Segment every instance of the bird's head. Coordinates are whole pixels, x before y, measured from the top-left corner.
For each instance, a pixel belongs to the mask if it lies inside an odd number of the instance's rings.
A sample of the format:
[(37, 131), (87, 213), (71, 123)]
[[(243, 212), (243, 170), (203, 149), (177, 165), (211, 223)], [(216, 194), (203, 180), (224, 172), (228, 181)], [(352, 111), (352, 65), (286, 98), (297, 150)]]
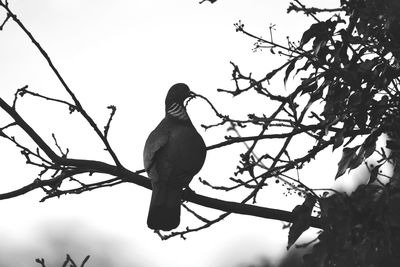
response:
[(177, 83), (172, 86), (169, 90), (166, 97), (165, 104), (166, 109), (168, 110), (174, 103), (178, 105), (183, 107), (184, 105), (184, 101), (192, 98), (196, 96), (195, 95), (189, 88), (186, 84), (182, 83)]

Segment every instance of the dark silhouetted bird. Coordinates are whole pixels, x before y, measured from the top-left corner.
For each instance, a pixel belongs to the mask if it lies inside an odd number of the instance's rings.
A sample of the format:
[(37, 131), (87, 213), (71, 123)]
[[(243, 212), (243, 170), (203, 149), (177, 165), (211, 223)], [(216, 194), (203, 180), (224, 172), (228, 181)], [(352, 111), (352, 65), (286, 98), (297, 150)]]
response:
[(152, 186), (152, 194), (147, 223), (149, 228), (157, 230), (163, 230), (167, 231), (176, 228), (180, 222), (180, 212), (183, 189), (188, 186), (194, 175), (199, 172), (203, 165), (206, 155), (206, 147), (202, 138), (196, 130), (187, 114), (184, 101), (194, 97), (195, 95), (185, 83), (179, 83), (172, 86), (168, 92), (165, 102), (165, 117), (159, 124), (150, 134), (145, 145), (143, 155), (145, 168), (151, 180)]

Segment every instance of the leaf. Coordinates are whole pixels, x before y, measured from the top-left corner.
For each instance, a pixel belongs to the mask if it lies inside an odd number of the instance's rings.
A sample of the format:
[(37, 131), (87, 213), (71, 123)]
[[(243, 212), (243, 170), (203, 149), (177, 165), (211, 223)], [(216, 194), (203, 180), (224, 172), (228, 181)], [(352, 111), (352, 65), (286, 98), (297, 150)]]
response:
[(368, 115), (364, 108), (363, 109), (359, 111), (355, 118), (356, 125), (361, 129), (365, 129), (367, 120), (368, 119)]
[[(324, 88), (328, 86), (328, 85), (332, 82), (325, 79), (321, 85), (317, 90), (315, 87), (315, 89), (312, 87), (317, 86), (317, 83), (314, 84), (316, 85), (312, 85), (308, 86), (311, 87), (308, 89), (313, 89), (315, 90), (310, 90), (311, 94), (310, 93), (310, 98), (309, 103), (315, 102), (317, 100), (322, 98), (323, 94), (323, 92)], [(304, 93), (304, 90), (303, 91)], [(308, 93), (308, 90), (307, 91)]]
[(316, 81), (316, 77), (312, 77), (304, 80), (303, 81), (296, 89), (297, 90), (295, 91), (300, 90), (302, 96), (303, 95), (307, 93), (313, 92), (317, 89), (317, 85), (318, 86)]
[(366, 60), (358, 65), (358, 72), (362, 73), (366, 73), (371, 71), (374, 66), (378, 63), (376, 58), (373, 60)]
[(337, 173), (335, 177), (335, 180), (344, 174), (349, 167), (349, 166), (354, 160), (357, 156), (357, 151), (359, 148), (359, 146), (355, 146), (357, 147), (349, 148), (347, 147), (343, 148), (342, 157), (338, 164), (338, 169)]
[(303, 67), (297, 69), (297, 70), (295, 74), (296, 75), (301, 71), (305, 71), (310, 67), (313, 62), (311, 60), (307, 60)]
[(315, 199), (312, 195), (308, 195), (302, 204), (303, 205), (298, 205), (293, 209), (292, 213), (294, 217), (294, 220), (292, 225), (290, 228), (288, 236), (288, 242), (287, 249), (289, 249), (296, 241), (301, 235), (304, 231), (305, 231), (310, 227), (311, 219), (311, 213), (315, 204), (316, 200)]
[(291, 72), (294, 69), (295, 65), (295, 64), (297, 60), (297, 58), (294, 58), (290, 63), (287, 68), (285, 74), (284, 80), (284, 84), (286, 87), (286, 83)]
[(363, 144), (362, 147), (365, 151), (364, 155), (365, 159), (366, 159), (373, 154), (376, 148), (376, 144), (377, 138), (372, 139), (374, 140), (368, 141), (368, 137)]
[(366, 159), (372, 155), (375, 151), (376, 147), (376, 143), (378, 139), (382, 132), (382, 130), (378, 129), (376, 130), (374, 130), (365, 140), (362, 145), (361, 149), (364, 155), (365, 160)]
[(359, 91), (357, 91), (350, 95), (350, 97), (348, 99), (348, 105), (354, 107), (360, 105), (362, 102), (362, 93)]
[(315, 39), (317, 40), (313, 43), (313, 49), (314, 55), (320, 56), (319, 53), (321, 50), (321, 48), (325, 47), (327, 42), (326, 40), (319, 40)]
[(323, 113), (321, 114), (328, 118), (336, 117), (338, 113), (342, 113), (342, 109), (345, 104), (345, 100), (346, 100), (349, 93), (349, 91), (348, 87), (341, 85), (343, 84), (336, 83), (332, 83), (329, 87), (328, 92), (326, 96), (326, 99)]
[(345, 128), (342, 129), (336, 133), (334, 139), (335, 137), (335, 142), (333, 147), (333, 151), (337, 148), (341, 146), (343, 144), (344, 138), (344, 134)]
[(399, 151), (400, 149), (400, 142), (397, 141), (397, 142), (394, 140), (387, 140), (386, 143), (386, 148), (387, 148), (393, 151)]
[(374, 167), (371, 171), (370, 176), (368, 183), (369, 184), (371, 184), (376, 181), (379, 170), (379, 168), (380, 168), (382, 164), (380, 165), (378, 165)]
[(317, 22), (319, 23), (312, 24), (309, 29), (304, 32), (300, 42), (300, 47), (304, 46), (307, 43), (313, 38), (319, 36), (322, 32), (326, 30), (326, 22)]
[(342, 145), (344, 141), (345, 135), (349, 130), (353, 129), (354, 125), (354, 123), (352, 120), (348, 119), (344, 121), (344, 123), (343, 128), (336, 133), (335, 138), (335, 142), (333, 147), (333, 151)]
[(356, 168), (361, 165), (365, 158), (364, 157), (364, 153), (361, 149), (360, 152), (357, 154), (356, 155), (351, 162), (350, 162), (348, 167), (349, 171)]

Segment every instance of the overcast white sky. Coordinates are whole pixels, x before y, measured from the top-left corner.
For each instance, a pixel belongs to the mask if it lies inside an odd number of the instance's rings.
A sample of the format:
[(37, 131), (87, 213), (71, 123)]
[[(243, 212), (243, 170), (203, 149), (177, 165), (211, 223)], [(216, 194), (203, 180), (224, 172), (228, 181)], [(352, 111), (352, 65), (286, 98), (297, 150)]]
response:
[[(109, 134), (111, 143), (124, 165), (131, 170), (142, 169), (142, 148), (148, 134), (164, 115), (164, 97), (169, 87), (176, 82), (185, 82), (195, 91), (211, 98), (223, 111), (238, 114), (250, 105), (256, 109), (265, 110), (265, 105), (252, 98), (246, 98), (240, 102), (233, 102), (229, 96), (216, 95), (216, 88), (234, 88), (230, 78), (232, 69), (229, 60), (237, 63), (247, 72), (262, 75), (276, 67), (284, 59), (251, 51), (253, 41), (235, 32), (233, 24), (240, 19), (252, 32), (267, 36), (270, 23), (276, 24), (275, 39), (285, 41), (287, 35), (297, 40), (313, 20), (294, 14), (285, 14), (290, 1), (254, 0), (220, 0), (213, 5), (206, 3), (201, 5), (195, 0), (113, 0), (10, 0), (10, 6), (47, 51), (65, 79), (87, 110), (101, 126), (106, 123), (108, 114), (107, 105), (116, 105), (118, 109)], [(39, 191), (18, 198), (0, 202), (0, 234), (7, 242), (0, 245), (0, 259), (10, 259), (14, 266), (33, 266), (34, 257), (43, 257), (50, 260), (57, 259), (60, 266), (67, 252), (79, 261), (87, 254), (93, 255), (88, 266), (100, 266), (100, 261), (115, 259), (102, 266), (182, 266), (203, 267), (236, 266), (241, 263), (253, 263), (263, 256), (278, 261), (285, 252), (288, 230), (282, 230), (282, 222), (233, 215), (209, 229), (189, 235), (187, 240), (175, 239), (162, 241), (145, 225), (150, 191), (133, 185), (125, 184), (115, 187), (38, 203), (43, 194)], [(51, 96), (68, 99), (67, 95), (35, 48), (13, 22), (9, 22), (0, 34), (0, 79), (1, 97), (10, 102), (16, 89), (26, 85), (32, 90)], [(55, 133), (61, 145), (70, 149), (70, 156), (109, 160), (100, 142), (90, 128), (77, 114), (69, 115), (65, 108), (25, 96), (17, 107), (22, 115), (47, 140), (51, 143), (51, 133)], [(3, 164), (0, 184), (2, 192), (20, 187), (36, 178), (38, 170), (24, 165), (24, 159), (12, 145), (0, 141), (0, 160)], [(217, 184), (223, 184), (235, 168), (241, 146), (216, 151), (209, 152), (205, 166), (199, 175)], [(332, 185), (338, 156), (328, 157), (325, 165), (317, 164), (305, 175), (323, 175), (316, 185), (323, 187)], [(284, 198), (282, 186), (270, 186), (262, 205), (291, 210), (298, 199)], [(195, 125), (213, 121), (212, 112), (204, 102), (197, 100), (190, 103), (189, 112)], [(225, 130), (205, 132), (198, 127), (208, 145), (221, 141)], [(332, 7), (338, 4), (338, 0), (320, 1), (306, 0), (304, 4), (311, 5), (317, 3)], [(191, 187), (197, 192), (214, 195), (195, 181)], [(189, 215), (185, 213), (182, 226), (193, 223)]]

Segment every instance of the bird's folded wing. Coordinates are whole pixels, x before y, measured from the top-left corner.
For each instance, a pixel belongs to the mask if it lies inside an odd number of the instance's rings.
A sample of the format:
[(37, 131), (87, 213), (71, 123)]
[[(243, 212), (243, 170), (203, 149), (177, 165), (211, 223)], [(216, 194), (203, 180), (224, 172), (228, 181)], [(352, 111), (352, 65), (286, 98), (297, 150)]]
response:
[(148, 138), (145, 145), (143, 153), (143, 158), (145, 170), (148, 172), (154, 163), (157, 152), (164, 147), (168, 143), (169, 137), (169, 132), (167, 131), (168, 127), (163, 127), (163, 122), (161, 122), (151, 133)]

